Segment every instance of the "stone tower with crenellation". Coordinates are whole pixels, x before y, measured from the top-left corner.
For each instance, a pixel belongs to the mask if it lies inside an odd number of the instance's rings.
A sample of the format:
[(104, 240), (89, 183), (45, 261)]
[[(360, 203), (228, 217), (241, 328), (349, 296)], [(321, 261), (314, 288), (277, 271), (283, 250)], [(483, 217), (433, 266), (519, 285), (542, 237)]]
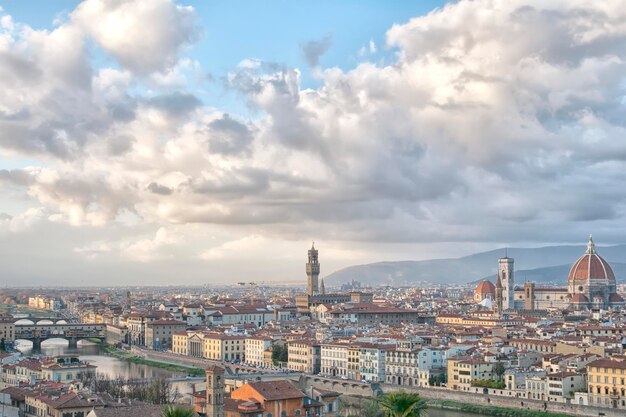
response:
[(314, 241), (311, 248), (308, 251), (308, 261), (306, 265), (306, 271), (308, 279), (307, 286), (307, 294), (310, 296), (315, 295), (319, 293), (319, 289), (318, 282), (320, 271), (320, 266), (318, 258), (318, 251), (314, 248)]

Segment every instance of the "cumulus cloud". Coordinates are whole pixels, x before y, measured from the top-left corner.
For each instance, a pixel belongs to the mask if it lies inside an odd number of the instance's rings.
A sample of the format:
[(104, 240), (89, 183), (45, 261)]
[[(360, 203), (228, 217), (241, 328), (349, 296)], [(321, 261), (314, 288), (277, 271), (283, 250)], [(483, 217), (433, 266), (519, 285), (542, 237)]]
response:
[(195, 23), (195, 13), (192, 7), (177, 5), (169, 0), (139, 1), (86, 0), (80, 4), (72, 14), (72, 20), (106, 51), (116, 58), (120, 65), (140, 75), (146, 75), (156, 72), (163, 72), (171, 68), (176, 64), (180, 49), (192, 43), (198, 37), (198, 30)]
[[(299, 69), (247, 58), (229, 72), (224, 81), (244, 99), (254, 114), (253, 119), (207, 107), (185, 85), (180, 53), (197, 36), (192, 9), (169, 2), (110, 2), (87, 0), (72, 13), (68, 22), (51, 31), (37, 31), (3, 19), (0, 45), (0, 149), (8, 154), (41, 160), (41, 166), (0, 171), (0, 181), (22, 189), (57, 222), (108, 228), (131, 216), (146, 225), (204, 224), (253, 237), (229, 246), (261, 244), (256, 237), (287, 240), (313, 237), (352, 242), (572, 242), (592, 230), (610, 241), (619, 241), (625, 232), (626, 196), (621, 190), (626, 177), (624, 108), (626, 57), (626, 13), (619, 1), (593, 2), (556, 0), (539, 4), (518, 0), (460, 1), (388, 29), (386, 45), (397, 53), (391, 64), (362, 63), (351, 69), (319, 68), (320, 88), (302, 89)], [(153, 259), (146, 253), (179, 244), (166, 243), (174, 235), (137, 239), (123, 247), (140, 259)], [(119, 61), (120, 68), (92, 68), (85, 45), (88, 37)], [(309, 63), (316, 67), (331, 38), (308, 44)], [(157, 31), (136, 44), (125, 45), (140, 35), (133, 22), (149, 19)], [(203, 257), (214, 260), (226, 256), (229, 247), (210, 247)], [(120, 250), (105, 238), (90, 251)], [(120, 19), (123, 29), (109, 30), (108, 25)], [(371, 41), (367, 53), (375, 53), (378, 47)], [(150, 93), (136, 86), (150, 82)]]

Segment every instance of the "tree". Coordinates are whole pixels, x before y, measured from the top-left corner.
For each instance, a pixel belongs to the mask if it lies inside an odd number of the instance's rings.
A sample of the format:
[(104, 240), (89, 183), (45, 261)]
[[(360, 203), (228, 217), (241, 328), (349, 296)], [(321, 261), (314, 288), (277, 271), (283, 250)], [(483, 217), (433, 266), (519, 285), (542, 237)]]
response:
[(161, 417), (193, 417), (197, 415), (194, 410), (189, 408), (177, 407), (170, 405), (166, 407), (161, 411)]
[(378, 402), (384, 413), (385, 417), (424, 417), (427, 407), (426, 402), (416, 393), (410, 393), (403, 391), (397, 391), (384, 394), (378, 398)]
[(493, 371), (496, 376), (498, 381), (501, 381), (506, 369), (503, 363), (501, 362), (497, 362), (494, 366)]
[(437, 381), (437, 385), (441, 386), (442, 384), (446, 384), (447, 382), (447, 373), (443, 372), (438, 375), (437, 378), (436, 383)]
[(119, 376), (114, 379), (109, 379), (104, 375), (98, 375), (87, 373), (80, 376), (84, 386), (93, 392), (100, 393), (107, 393), (115, 397), (120, 398), (125, 397), (155, 404), (166, 404), (171, 403), (177, 400), (180, 394), (177, 390), (172, 390), (171, 384), (166, 378), (156, 378), (149, 380), (140, 380), (130, 379)]
[(288, 347), (285, 345), (281, 346), (281, 345), (276, 344), (272, 346), (272, 360), (274, 365), (278, 365), (281, 362), (287, 362), (288, 360)]

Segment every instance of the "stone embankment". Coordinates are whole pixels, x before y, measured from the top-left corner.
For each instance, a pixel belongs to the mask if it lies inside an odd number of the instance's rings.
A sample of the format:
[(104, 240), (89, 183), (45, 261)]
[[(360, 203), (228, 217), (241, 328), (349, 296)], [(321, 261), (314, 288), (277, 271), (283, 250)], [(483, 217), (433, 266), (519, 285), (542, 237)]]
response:
[(396, 391), (400, 389), (419, 393), (423, 398), (437, 402), (453, 401), (457, 403), (478, 405), (488, 407), (500, 407), (514, 409), (566, 414), (574, 416), (587, 417), (597, 416), (602, 417), (622, 417), (626, 416), (626, 410), (622, 409), (605, 408), (563, 403), (549, 402), (499, 396), (460, 392), (439, 388), (409, 387), (400, 387), (393, 385), (384, 384), (380, 386), (384, 392)]

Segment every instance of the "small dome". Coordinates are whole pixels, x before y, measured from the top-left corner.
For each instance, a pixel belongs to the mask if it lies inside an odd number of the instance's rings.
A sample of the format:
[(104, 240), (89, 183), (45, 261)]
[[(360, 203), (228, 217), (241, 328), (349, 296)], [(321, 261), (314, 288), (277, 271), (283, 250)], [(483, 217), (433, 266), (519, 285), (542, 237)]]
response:
[(494, 295), (495, 297), (495, 288), (494, 284), (487, 280), (484, 280), (479, 283), (477, 287), (476, 286), (475, 294), (486, 295)]
[(623, 303), (624, 301), (624, 300), (619, 294), (615, 293), (610, 295), (609, 300), (610, 303)]
[(495, 294), (495, 288), (494, 284), (487, 280), (484, 280), (480, 282), (476, 288), (475, 293), (478, 294)]
[(568, 279), (570, 284), (579, 285), (583, 285), (589, 281), (598, 280), (604, 280), (615, 281), (615, 276), (609, 264), (595, 252), (595, 246), (591, 237), (590, 237), (585, 254), (578, 259), (573, 265), (570, 271)]
[(589, 303), (589, 299), (583, 294), (575, 294), (574, 296), (573, 294), (571, 301), (576, 304), (587, 303)]
[(479, 303), (485, 299), (495, 299), (495, 293), (496, 293), (494, 284), (487, 280), (482, 280), (477, 286), (474, 293), (474, 300)]

